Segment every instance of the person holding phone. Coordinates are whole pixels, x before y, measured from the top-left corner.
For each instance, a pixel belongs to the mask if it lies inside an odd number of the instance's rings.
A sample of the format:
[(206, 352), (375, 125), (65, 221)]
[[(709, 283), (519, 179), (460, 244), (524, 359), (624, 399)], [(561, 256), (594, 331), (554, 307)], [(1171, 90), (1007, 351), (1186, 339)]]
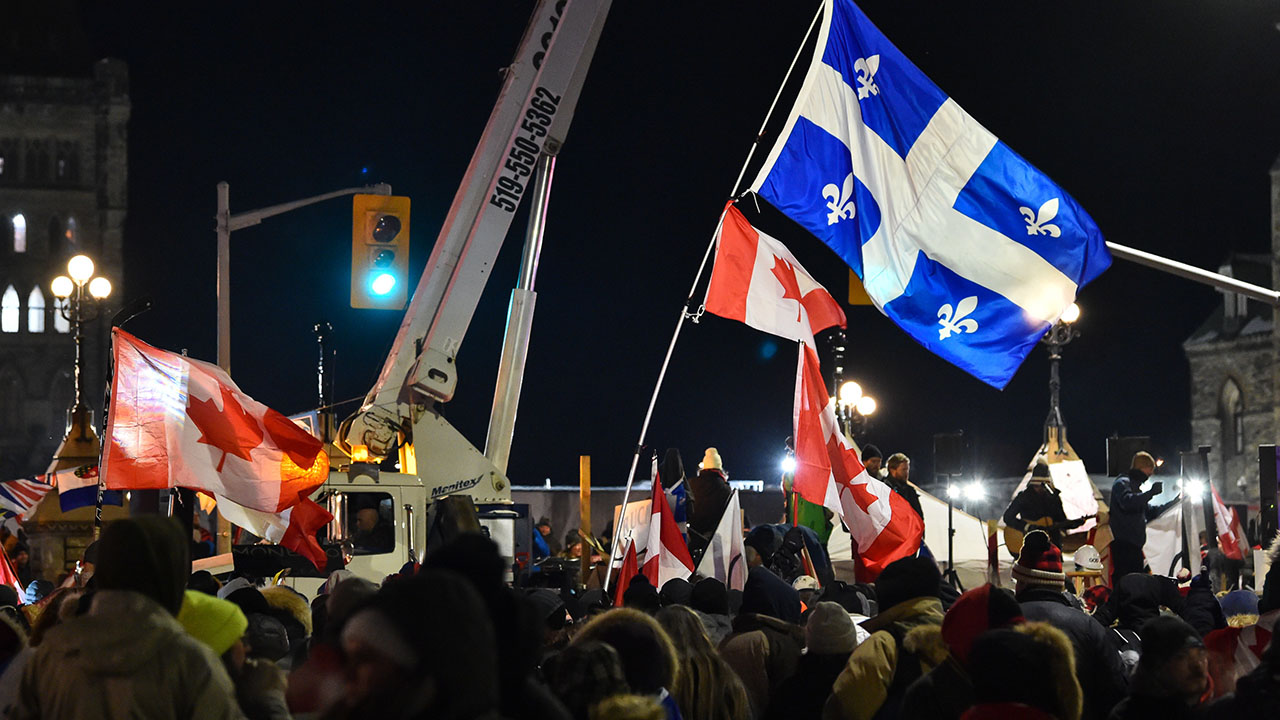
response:
[(1145, 493), (1140, 487), (1155, 473), (1156, 464), (1153, 457), (1144, 451), (1135, 454), (1129, 470), (1117, 478), (1112, 490), (1110, 513), (1110, 524), (1114, 539), (1111, 543), (1111, 556), (1113, 568), (1111, 587), (1125, 574), (1143, 571), (1145, 564), (1143, 553), (1146, 537), (1146, 524), (1174, 503), (1177, 498), (1167, 504), (1152, 506), (1149, 502), (1163, 491), (1163, 482), (1155, 481)]

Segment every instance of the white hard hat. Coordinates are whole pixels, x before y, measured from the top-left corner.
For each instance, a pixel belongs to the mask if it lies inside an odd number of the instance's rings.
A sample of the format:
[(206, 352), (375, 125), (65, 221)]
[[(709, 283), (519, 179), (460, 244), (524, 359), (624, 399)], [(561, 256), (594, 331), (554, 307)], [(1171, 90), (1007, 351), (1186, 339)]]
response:
[(808, 575), (800, 575), (793, 582), (793, 587), (796, 591), (811, 590), (818, 590), (820, 585), (816, 578)]
[(1095, 546), (1086, 544), (1077, 549), (1074, 554), (1074, 563), (1077, 570), (1097, 571), (1101, 571), (1103, 567), (1100, 555)]

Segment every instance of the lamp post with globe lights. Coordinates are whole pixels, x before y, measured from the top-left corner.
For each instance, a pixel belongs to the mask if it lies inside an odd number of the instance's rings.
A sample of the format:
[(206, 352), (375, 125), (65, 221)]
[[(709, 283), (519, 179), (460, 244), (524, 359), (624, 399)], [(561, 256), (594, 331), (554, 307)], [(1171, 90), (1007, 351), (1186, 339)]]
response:
[(71, 323), (75, 346), (74, 379), (74, 399), (68, 415), (67, 438), (71, 435), (72, 429), (79, 425), (79, 441), (89, 440), (91, 429), (87, 407), (83, 404), (82, 379), (84, 374), (83, 335), (83, 323), (99, 318), (102, 311), (101, 302), (110, 296), (112, 289), (111, 283), (106, 277), (94, 276), (95, 268), (93, 260), (84, 254), (73, 256), (67, 263), (67, 275), (56, 276), (51, 284), (52, 293), (58, 298), (57, 311), (65, 319)]
[(855, 439), (864, 433), (869, 417), (877, 411), (878, 404), (874, 397), (864, 392), (860, 384), (850, 379), (839, 386), (836, 402), (837, 410), (846, 435)]
[(1052, 442), (1056, 441), (1058, 454), (1066, 454), (1066, 425), (1062, 418), (1060, 407), (1060, 385), (1059, 365), (1062, 355), (1062, 348), (1080, 335), (1075, 324), (1081, 315), (1079, 306), (1073, 301), (1040, 341), (1048, 346), (1050, 357), (1050, 409), (1045, 424), (1045, 439), (1046, 447)]

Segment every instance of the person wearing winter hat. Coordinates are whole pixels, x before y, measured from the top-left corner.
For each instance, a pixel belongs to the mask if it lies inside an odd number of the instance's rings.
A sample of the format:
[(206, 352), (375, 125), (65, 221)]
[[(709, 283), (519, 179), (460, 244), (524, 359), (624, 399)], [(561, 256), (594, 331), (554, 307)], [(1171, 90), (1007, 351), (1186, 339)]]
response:
[(1061, 546), (1064, 531), (1078, 527), (1084, 523), (1086, 518), (1068, 520), (1065, 513), (1059, 491), (1053, 486), (1048, 465), (1042, 461), (1035, 464), (1027, 487), (1016, 495), (1004, 511), (1003, 520), (1006, 526), (1025, 533), (1029, 527), (1040, 525), (1049, 535), (1052, 542), (1057, 546)]
[(596, 705), (607, 698), (628, 693), (629, 689), (619, 654), (612, 646), (602, 642), (581, 642), (572, 644), (548, 660), (543, 669), (548, 679), (548, 686), (564, 704), (575, 720), (588, 720), (590, 711)]
[(837, 677), (843, 669), (858, 640), (853, 621), (844, 608), (834, 602), (817, 602), (809, 613), (805, 627), (806, 648), (799, 660), (796, 672), (786, 679), (772, 696), (765, 717), (771, 720), (775, 718), (817, 719), (821, 717), (824, 704)]
[(623, 608), (610, 611), (591, 620), (575, 637), (571, 645), (592, 642), (602, 642), (614, 648), (620, 657), (627, 684), (633, 693), (649, 697), (660, 703), (666, 712), (668, 720), (675, 720), (680, 717), (675, 700), (670, 691), (680, 683), (680, 665), (678, 653), (669, 635), (653, 617), (633, 609)]
[(704, 578), (694, 584), (690, 595), (689, 604), (702, 622), (712, 645), (718, 648), (723, 640), (731, 633), (732, 625), (729, 610), (728, 593), (724, 583), (714, 578)]
[(879, 448), (873, 444), (868, 444), (862, 448), (861, 460), (868, 473), (871, 477), (879, 479), (881, 468), (883, 461), (883, 455)]
[(1208, 654), (1199, 633), (1179, 617), (1163, 615), (1146, 623), (1141, 631), (1143, 650), (1133, 677), (1129, 696), (1116, 707), (1111, 717), (1117, 720), (1135, 720), (1139, 718), (1159, 718), (1163, 720), (1176, 720), (1198, 716), (1193, 711), (1209, 688)]
[[(947, 611), (940, 628), (933, 630), (944, 647), (942, 651), (945, 655), (934, 668), (907, 687), (901, 710), (902, 717), (919, 718), (957, 719), (974, 701), (969, 659), (970, 651), (978, 637), (988, 630), (1012, 627), (1024, 623), (1021, 609), (1013, 595), (1008, 590), (987, 584), (963, 593)], [(926, 638), (920, 637), (916, 642), (922, 646)]]
[[(686, 512), (690, 551), (696, 559), (709, 543), (715, 532), (732, 493), (722, 459), (716, 448), (707, 448), (698, 473), (687, 481)], [(664, 479), (664, 487), (671, 488)]]
[[(177, 616), (178, 621), (191, 636), (199, 640), (221, 657), (240, 643), (248, 627), (247, 618), (240, 608), (233, 603), (193, 590), (186, 590), (182, 607)], [(241, 662), (244, 656), (244, 651), (242, 647), (239, 654)]]
[(896, 716), (909, 684), (933, 667), (934, 660), (906, 641), (917, 628), (940, 625), (943, 619), (942, 604), (937, 594), (941, 575), (936, 563), (926, 558), (908, 557), (890, 563), (876, 579), (875, 588), (880, 610), (876, 616), (862, 623), (862, 627), (871, 632), (870, 637), (856, 647), (834, 684), (833, 691), (824, 708), (824, 717), (848, 718), (862, 720), (880, 713)]
[(631, 580), (623, 595), (623, 606), (651, 614), (655, 613), (662, 607), (661, 599), (658, 592), (643, 574), (637, 574)]
[(1016, 587), (1015, 594), (1026, 620), (1047, 622), (1063, 631), (1074, 646), (1076, 674), (1085, 696), (1084, 717), (1088, 720), (1103, 720), (1124, 695), (1126, 682), (1119, 655), (1110, 641), (1103, 625), (1077, 608), (1066, 595), (1061, 552), (1043, 531), (1037, 530), (1028, 533), (1013, 571)]
[(1015, 628), (990, 630), (975, 639), (969, 655), (969, 666), (973, 687), (974, 705), (961, 716), (964, 720), (1080, 720), (1082, 707), (1081, 689), (1075, 677), (1073, 652), (1070, 643), (1060, 631), (1045, 623), (1026, 623)]
[(224, 666), (210, 648), (187, 633), (176, 617), (184, 602), (184, 586), (190, 571), (186, 535), (174, 520), (154, 516), (120, 519), (106, 526), (101, 538), (94, 580), (97, 589), (86, 613), (50, 628), (25, 670), (12, 717), (102, 717), (105, 707), (147, 718), (206, 718), (239, 717), (233, 683)]
[(665, 583), (662, 587), (659, 593), (663, 606), (678, 605), (689, 605), (693, 587), (685, 578), (673, 578)]

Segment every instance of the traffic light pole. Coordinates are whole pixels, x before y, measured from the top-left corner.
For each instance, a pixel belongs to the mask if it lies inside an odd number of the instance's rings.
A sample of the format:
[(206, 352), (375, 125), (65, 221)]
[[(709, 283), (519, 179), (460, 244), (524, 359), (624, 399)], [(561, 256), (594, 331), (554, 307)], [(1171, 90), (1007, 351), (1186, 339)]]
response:
[[(260, 224), (263, 219), (334, 198), (364, 193), (390, 195), (392, 190), (389, 184), (381, 183), (372, 186), (344, 189), (304, 199), (232, 215), (229, 209), (229, 184), (224, 181), (217, 184), (217, 212), (216, 219), (217, 255), (217, 365), (229, 374), (230, 370), (230, 232)], [(224, 535), (217, 526), (222, 523), (220, 519), (214, 519), (217, 554), (229, 553), (231, 549), (230, 532)]]
[(336, 198), (358, 194), (390, 195), (392, 191), (390, 184), (381, 183), (370, 186), (343, 189), (308, 198), (232, 215), (229, 209), (229, 185), (225, 181), (217, 183), (217, 209), (216, 222), (217, 244), (217, 365), (230, 374), (230, 250), (229, 245), (231, 232), (260, 224), (262, 220), (310, 205)]

